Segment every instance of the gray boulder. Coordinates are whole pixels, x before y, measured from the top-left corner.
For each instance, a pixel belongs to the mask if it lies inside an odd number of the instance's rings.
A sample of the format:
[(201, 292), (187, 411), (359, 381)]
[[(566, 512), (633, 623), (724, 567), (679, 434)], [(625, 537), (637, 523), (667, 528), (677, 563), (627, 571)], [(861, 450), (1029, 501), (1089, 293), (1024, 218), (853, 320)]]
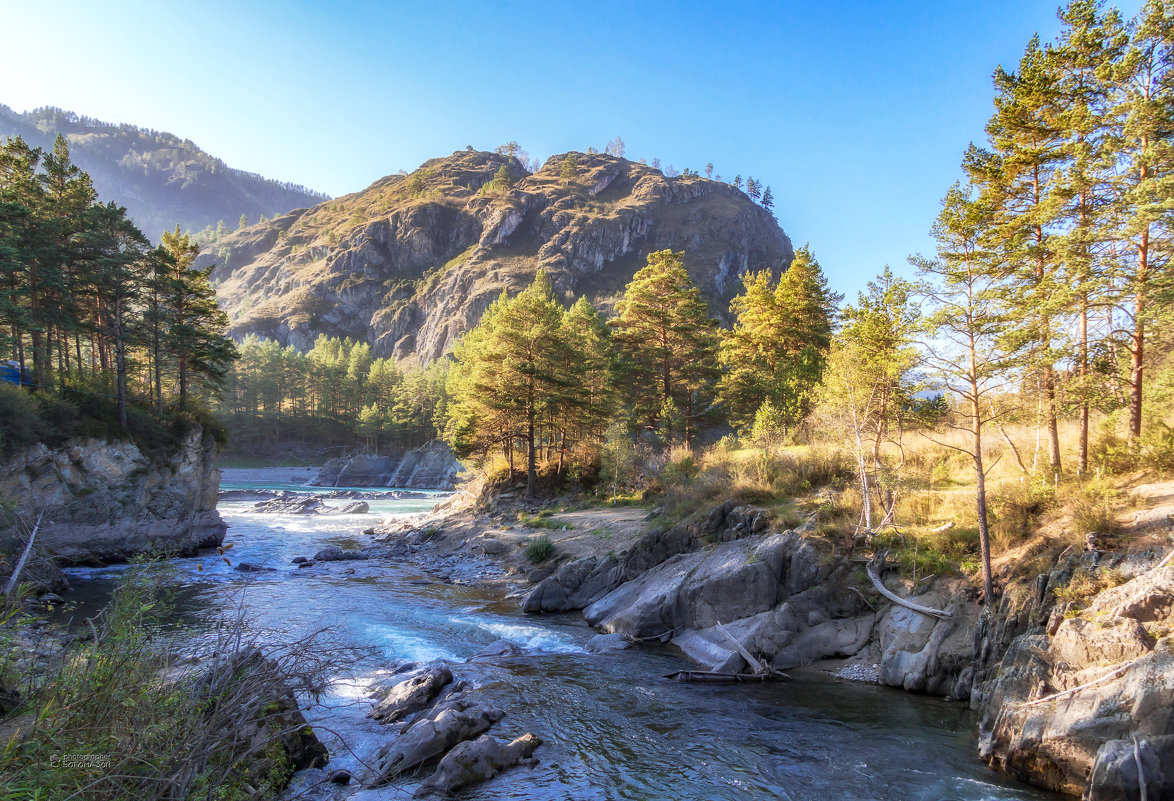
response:
[(824, 578), (830, 570), (819, 557), (818, 551), (792, 531), (724, 542), (707, 551), (677, 555), (604, 596), (586, 609), (584, 615), (589, 623), (607, 632), (620, 632), (636, 639), (656, 638), (687, 628), (706, 628), (721, 622), (750, 617), (773, 608), (789, 595), (805, 589)]
[(349, 561), (364, 560), (369, 558), (368, 554), (361, 551), (347, 550), (337, 546), (330, 546), (319, 551), (312, 557), (312, 561), (319, 562)]
[(627, 638), (622, 634), (618, 633), (610, 634), (598, 634), (592, 637), (584, 646), (584, 650), (590, 653), (597, 654), (608, 653), (628, 649), (631, 645)]
[(387, 783), (402, 773), (443, 754), (460, 742), (476, 737), (485, 732), (505, 715), (502, 710), (484, 706), (463, 698), (457, 698), (437, 708), (430, 717), (422, 718), (410, 726), (399, 738), (377, 750), (369, 762), (372, 767), (364, 783), (369, 788)]
[[(1045, 632), (1018, 636), (1007, 650), (996, 676), (982, 687), (979, 753), (985, 761), (1022, 779), (1053, 790), (1102, 801), (1140, 797), (1139, 758), (1149, 798), (1174, 797), (1174, 707), (1174, 652), (1165, 641), (1157, 642), (1150, 632), (1174, 630), (1174, 565), (1150, 571), (1122, 585), (1101, 592), (1084, 612), (1060, 620), (1051, 637)], [(1064, 692), (1054, 700), (1028, 704)]]
[(453, 679), (452, 673), (445, 665), (432, 666), (417, 674), (392, 686), (370, 712), (368, 716), (381, 723), (391, 723), (400, 721), (426, 708)]
[(535, 735), (527, 733), (504, 745), (489, 735), (483, 735), (474, 740), (459, 743), (440, 761), (434, 774), (416, 790), (415, 797), (438, 795), (449, 797), (456, 792), (485, 781), (518, 764), (529, 759), (541, 742)]

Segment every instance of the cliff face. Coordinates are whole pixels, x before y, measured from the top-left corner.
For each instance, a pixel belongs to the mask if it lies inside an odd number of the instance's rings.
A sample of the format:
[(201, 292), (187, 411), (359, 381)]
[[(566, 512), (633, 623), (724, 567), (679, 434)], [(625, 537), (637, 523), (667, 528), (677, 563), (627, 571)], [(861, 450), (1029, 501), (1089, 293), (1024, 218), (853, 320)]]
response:
[(227, 259), (216, 272), (219, 297), (233, 320), (231, 332), (238, 337), (252, 332), (306, 349), (320, 333), (370, 342), (378, 355), (426, 362), (446, 352), (503, 290), (518, 291), (542, 268), (567, 298), (583, 295), (608, 307), (652, 251), (667, 249), (685, 251), (687, 268), (718, 316), (725, 315), (742, 273), (751, 269), (785, 270), (793, 255), (791, 242), (769, 213), (731, 185), (694, 176), (668, 177), (650, 167), (608, 155), (571, 153), (551, 158), (541, 170), (529, 176), (514, 157), (475, 151), (459, 151), (446, 158), (430, 160), (410, 175), (388, 176), (359, 193), (293, 212), (264, 224), (250, 226), (221, 241), (220, 254)]
[(170, 458), (148, 459), (132, 441), (75, 440), (53, 450), (40, 443), (0, 463), (0, 494), (16, 501), (17, 509), (33, 519), (44, 513), (36, 541), (49, 555), (66, 564), (120, 561), (158, 549), (185, 555), (222, 543), (226, 528), (215, 508), (220, 477), (215, 461), (218, 448), (212, 437), (198, 428), (188, 434)]
[(415, 489), (452, 490), (461, 467), (449, 448), (440, 442), (433, 442), (400, 455), (392, 456), (363, 455), (335, 458), (322, 467), (317, 476), (309, 482), (311, 486), (353, 487), (390, 487)]

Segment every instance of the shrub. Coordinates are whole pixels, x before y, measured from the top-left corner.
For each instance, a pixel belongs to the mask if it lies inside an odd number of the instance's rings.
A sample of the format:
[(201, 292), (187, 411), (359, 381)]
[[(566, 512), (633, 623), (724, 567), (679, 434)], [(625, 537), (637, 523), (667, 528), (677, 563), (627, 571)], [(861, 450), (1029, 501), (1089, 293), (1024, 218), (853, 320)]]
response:
[[(292, 696), (282, 694), (280, 684), (303, 691), (319, 685), (338, 665), (320, 657), (314, 637), (262, 653), (257, 635), (248, 634), (239, 619), (229, 620), (207, 644), (209, 650), (198, 671), (180, 664), (161, 618), (169, 615), (169, 574), (157, 564), (140, 562), (125, 573), (123, 583), (80, 643), (37, 663), (25, 662), (20, 714), (30, 716), (31, 728), (0, 750), (0, 798), (84, 798), (93, 800), (139, 798), (214, 798), (226, 801), (271, 797), (287, 783), (293, 768), (283, 743), (306, 728), (304, 718), (289, 712)], [(49, 759), (50, 754), (94, 755), (94, 761), (71, 762)]]
[(1095, 532), (1103, 534), (1111, 534), (1118, 528), (1115, 521), (1118, 492), (1110, 483), (1104, 480), (1095, 480), (1084, 483), (1069, 499), (1066, 504), (1068, 515), (1075, 533), (1082, 536)]
[(29, 392), (7, 382), (0, 382), (0, 448), (6, 455), (39, 441), (41, 422), (35, 397)]
[(1128, 579), (1123, 573), (1115, 569), (1093, 571), (1076, 571), (1066, 584), (1056, 587), (1053, 591), (1058, 602), (1073, 604), (1074, 610), (1084, 609), (1092, 599), (1102, 591), (1124, 584)]
[(1005, 548), (1031, 535), (1032, 531), (1041, 515), (1055, 505), (1055, 487), (1048, 477), (1040, 475), (1007, 484), (989, 499), (994, 540), (999, 547)]
[(526, 546), (524, 552), (527, 558), (533, 563), (540, 563), (550, 558), (555, 553), (555, 547), (551, 539), (544, 535), (533, 539)]

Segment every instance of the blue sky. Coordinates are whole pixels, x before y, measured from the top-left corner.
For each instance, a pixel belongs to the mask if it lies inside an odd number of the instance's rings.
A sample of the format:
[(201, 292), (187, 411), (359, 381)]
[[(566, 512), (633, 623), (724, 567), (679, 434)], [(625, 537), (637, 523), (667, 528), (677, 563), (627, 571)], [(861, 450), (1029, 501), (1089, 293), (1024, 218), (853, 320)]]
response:
[[(797, 246), (809, 241), (834, 287), (851, 297), (887, 263), (907, 274), (906, 256), (932, 247), (927, 233), (968, 141), (980, 139), (991, 108), (990, 74), (998, 63), (1015, 64), (1032, 33), (1055, 37), (1057, 0), (988, 0), (984, 2), (607, 2), (253, 2), (70, 2), (53, 3), (51, 16), (32, 3), (9, 4), (2, 15), (8, 29), (0, 56), (0, 101), (21, 111), (50, 104), (114, 122), (129, 122), (185, 136), (233, 166), (338, 195), (357, 190), (386, 174), (469, 145), (488, 150), (512, 138), (537, 157), (597, 146), (618, 135), (627, 143), (627, 155), (700, 170), (710, 161), (723, 177), (754, 175), (774, 189), (776, 216)], [(1127, 14), (1136, 13), (1140, 0), (1116, 3)]]

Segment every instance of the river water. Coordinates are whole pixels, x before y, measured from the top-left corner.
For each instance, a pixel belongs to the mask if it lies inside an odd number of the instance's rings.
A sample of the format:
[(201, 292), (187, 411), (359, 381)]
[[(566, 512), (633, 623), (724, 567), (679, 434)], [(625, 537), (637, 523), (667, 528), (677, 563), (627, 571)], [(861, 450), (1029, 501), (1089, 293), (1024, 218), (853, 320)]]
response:
[[(369, 649), (370, 655), (339, 670), (336, 683), (308, 715), (332, 753), (329, 768), (345, 767), (359, 774), (362, 759), (394, 735), (364, 716), (370, 707), (363, 690), (402, 661), (449, 660), (455, 673), (508, 713), (491, 732), (506, 740), (530, 731), (542, 738), (537, 768), (518, 768), (466, 794), (468, 799), (673, 799), (802, 799), (806, 801), (918, 801), (1058, 798), (1015, 783), (983, 766), (975, 757), (975, 717), (960, 705), (813, 675), (773, 685), (719, 687), (677, 684), (659, 677), (687, 665), (673, 648), (642, 648), (609, 655), (590, 655), (581, 647), (593, 634), (579, 615), (523, 617), (516, 600), (502, 599), (499, 592), (437, 581), (416, 567), (383, 561), (330, 563), (300, 570), (290, 560), (332, 544), (353, 547), (364, 543), (360, 531), (380, 518), (421, 514), (443, 496), (421, 500), (375, 500), (368, 515), (308, 517), (256, 513), (251, 502), (221, 502), (234, 564), (247, 561), (273, 570), (242, 575), (214, 554), (173, 561), (182, 585), (179, 622), (197, 631), (212, 624), (225, 607), (241, 603), (257, 624), (278, 639), (332, 625), (335, 639)], [(79, 618), (105, 601), (124, 567), (70, 569)], [(502, 638), (523, 647), (524, 656), (466, 663), (465, 659)], [(355, 801), (409, 798), (420, 777), (384, 789), (355, 792)], [(319, 777), (307, 771), (289, 796), (318, 798), (322, 788), (296, 793)]]

